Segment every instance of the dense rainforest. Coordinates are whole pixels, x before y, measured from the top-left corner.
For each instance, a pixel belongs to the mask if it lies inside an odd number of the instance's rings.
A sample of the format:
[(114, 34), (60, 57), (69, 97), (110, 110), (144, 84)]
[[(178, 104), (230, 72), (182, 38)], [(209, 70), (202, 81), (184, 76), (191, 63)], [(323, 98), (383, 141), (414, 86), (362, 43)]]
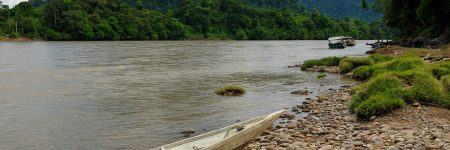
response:
[[(448, 43), (450, 40), (450, 0), (376, 0), (373, 7), (378, 11), (384, 13), (384, 21), (390, 28), (395, 29), (398, 33), (399, 38), (411, 42), (425, 43), (425, 45), (433, 43), (438, 44)], [(414, 44), (408, 46), (416, 46)]]
[[(343, 19), (347, 18), (351, 18), (363, 20), (369, 22), (379, 21), (382, 17), (382, 13), (374, 11), (375, 10), (364, 10), (361, 6), (361, 0), (299, 0), (304, 6), (307, 10), (311, 10), (315, 8), (317, 9), (323, 14), (331, 17)], [(368, 5), (369, 6), (370, 6), (374, 4), (375, 0), (368, 0), (366, 1)]]
[(344, 19), (336, 19), (325, 16), (315, 9), (308, 11), (297, 1), (292, 0), (178, 0), (54, 0), (31, 0), (27, 2), (22, 2), (12, 8), (5, 6), (0, 7), (0, 35), (6, 37), (24, 37), (51, 40), (169, 40), (192, 39), (205, 39), (272, 40), (281, 39), (285, 40), (304, 39), (325, 39), (331, 36), (344, 35), (354, 36), (359, 39), (373, 39), (391, 37), (392, 35), (384, 24), (380, 22), (367, 23), (363, 21), (348, 18)]

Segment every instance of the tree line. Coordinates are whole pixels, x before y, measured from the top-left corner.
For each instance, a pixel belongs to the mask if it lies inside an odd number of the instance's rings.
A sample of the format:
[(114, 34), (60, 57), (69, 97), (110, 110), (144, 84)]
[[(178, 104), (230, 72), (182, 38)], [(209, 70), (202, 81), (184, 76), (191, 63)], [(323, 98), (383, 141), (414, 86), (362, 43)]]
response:
[(331, 36), (346, 35), (362, 39), (375, 39), (393, 37), (392, 32), (381, 22), (367, 23), (363, 21), (348, 18), (344, 19), (336, 19), (325, 16), (315, 9), (310, 12), (305, 10), (301, 4), (294, 0), (156, 0), (31, 0), (27, 2), (22, 2), (12, 8), (3, 5), (0, 9), (0, 36), (9, 37), (17, 37), (38, 38), (48, 40), (172, 40), (195, 39), (226, 39), (249, 40), (270, 40), (325, 39)]
[(450, 0), (376, 0), (374, 7), (377, 11), (384, 13), (384, 20), (387, 25), (391, 28), (397, 31), (399, 37), (404, 39), (407, 38), (421, 37), (432, 38), (438, 38), (441, 42), (446, 42), (450, 41)]

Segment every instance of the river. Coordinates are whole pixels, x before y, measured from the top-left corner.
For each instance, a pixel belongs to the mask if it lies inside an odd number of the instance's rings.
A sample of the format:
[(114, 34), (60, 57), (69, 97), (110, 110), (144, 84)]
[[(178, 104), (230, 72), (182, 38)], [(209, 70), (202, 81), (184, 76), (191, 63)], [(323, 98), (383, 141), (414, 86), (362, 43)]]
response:
[[(186, 138), (179, 132), (185, 129), (193, 129), (199, 134), (232, 124), (239, 120), (247, 119), (299, 104), (307, 97), (314, 97), (319, 93), (354, 81), (344, 79), (340, 76), (329, 74), (325, 79), (316, 79), (317, 73), (303, 72), (298, 68), (287, 68), (288, 65), (301, 64), (304, 60), (337, 55), (361, 55), (370, 48), (365, 45), (366, 41), (359, 41), (358, 45), (340, 50), (331, 50), (327, 48), (327, 41), (148, 41), (120, 41), (106, 42), (0, 42), (0, 149), (147, 149)], [(227, 84), (238, 84), (247, 88), (247, 93), (239, 97), (226, 97), (214, 95), (214, 89)], [(290, 95), (290, 92), (306, 87), (315, 94), (307, 96)], [(286, 82), (295, 83), (292, 85), (285, 85)]]

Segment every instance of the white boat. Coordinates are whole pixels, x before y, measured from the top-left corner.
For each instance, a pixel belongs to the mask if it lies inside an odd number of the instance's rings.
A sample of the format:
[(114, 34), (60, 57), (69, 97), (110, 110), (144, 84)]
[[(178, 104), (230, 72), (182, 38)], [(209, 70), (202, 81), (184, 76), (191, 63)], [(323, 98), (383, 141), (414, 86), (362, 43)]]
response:
[(356, 42), (354, 38), (353, 37), (349, 37), (339, 36), (337, 37), (331, 37), (328, 39), (329, 43), (329, 48), (334, 49), (342, 49), (347, 47), (345, 46), (355, 46), (356, 44)]
[(258, 136), (265, 130), (271, 126), (274, 121), (280, 117), (284, 112), (283, 110), (277, 112), (259, 117), (242, 122), (226, 127), (213, 131), (190, 138), (169, 144), (159, 147), (152, 149), (155, 150), (217, 150), (231, 150), (239, 147), (254, 139)]
[(328, 45), (330, 49), (342, 49), (346, 47), (347, 46), (345, 42), (344, 42), (342, 38), (344, 37), (341, 36), (339, 37), (330, 37), (328, 40), (329, 44)]

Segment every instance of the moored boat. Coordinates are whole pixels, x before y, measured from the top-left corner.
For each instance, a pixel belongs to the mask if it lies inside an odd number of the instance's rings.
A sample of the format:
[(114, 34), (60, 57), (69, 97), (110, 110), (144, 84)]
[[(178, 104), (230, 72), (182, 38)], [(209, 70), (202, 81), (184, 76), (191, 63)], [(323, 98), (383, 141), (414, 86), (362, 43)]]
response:
[(344, 42), (342, 38), (344, 37), (330, 37), (328, 40), (329, 44), (328, 45), (330, 49), (342, 49), (346, 47), (346, 43)]
[(356, 41), (353, 37), (349, 37), (340, 36), (336, 37), (331, 37), (328, 39), (329, 43), (329, 48), (334, 49), (342, 49), (347, 47), (345, 46), (354, 46), (356, 45)]
[(253, 140), (258, 136), (266, 129), (270, 127), (274, 121), (280, 117), (284, 112), (283, 110), (255, 118), (242, 122), (226, 127), (213, 131), (190, 138), (169, 144), (153, 149), (154, 150), (213, 150), (231, 150), (243, 145), (249, 141)]
[(343, 37), (342, 39), (346, 45), (347, 46), (355, 46), (356, 44), (356, 40), (352, 37)]

